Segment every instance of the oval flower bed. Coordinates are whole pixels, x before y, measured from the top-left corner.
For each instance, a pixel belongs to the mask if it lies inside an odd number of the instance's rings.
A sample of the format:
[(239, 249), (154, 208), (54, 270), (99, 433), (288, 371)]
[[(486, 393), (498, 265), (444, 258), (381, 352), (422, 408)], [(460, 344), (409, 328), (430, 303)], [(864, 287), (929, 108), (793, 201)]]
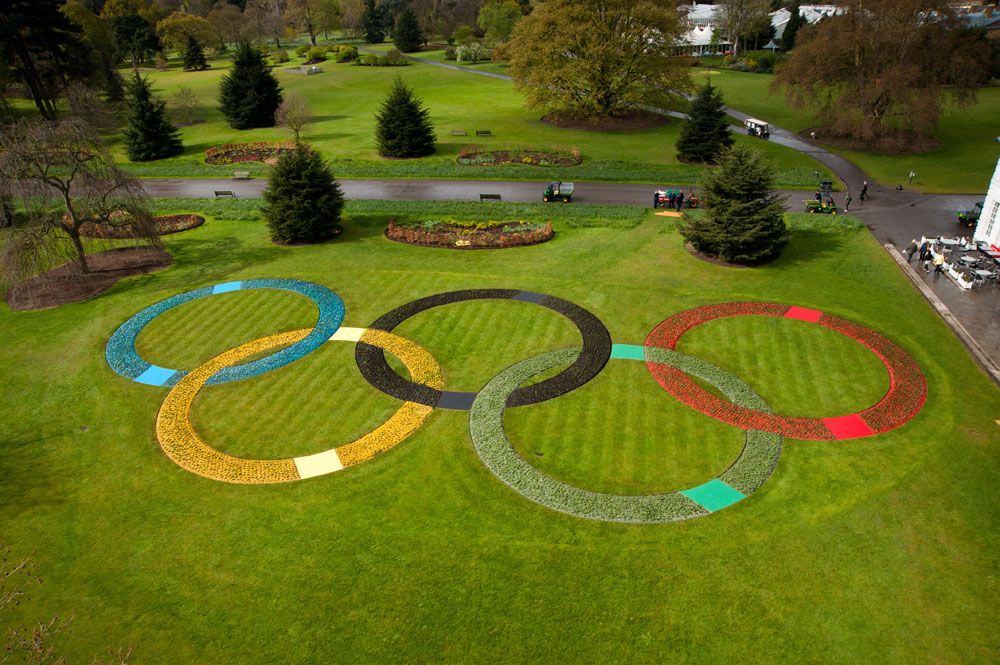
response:
[(413, 224), (398, 224), (394, 219), (390, 220), (384, 235), (390, 240), (421, 246), (460, 249), (497, 249), (538, 244), (548, 241), (555, 235), (551, 223), (539, 224), (520, 221), (492, 222), (469, 224), (453, 221), (431, 220)]
[(270, 165), (274, 165), (279, 157), (284, 153), (293, 151), (297, 145), (291, 141), (274, 142), (237, 143), (215, 146), (207, 150), (205, 162), (211, 165), (224, 165), (256, 161)]
[[(120, 223), (108, 224), (100, 224), (92, 222), (88, 222), (81, 225), (80, 232), (82, 236), (91, 238), (112, 239), (123, 239), (136, 238), (142, 236), (136, 231), (131, 223), (124, 220)], [(170, 215), (154, 216), (153, 221), (158, 235), (167, 235), (193, 229), (205, 223), (205, 217), (195, 214), (176, 214)]]
[(478, 146), (469, 146), (461, 150), (457, 159), (458, 164), (477, 166), (491, 166), (509, 164), (520, 164), (534, 166), (561, 166), (565, 167), (579, 165), (582, 161), (582, 156), (579, 148), (550, 147), (546, 148), (524, 147), (487, 148)]

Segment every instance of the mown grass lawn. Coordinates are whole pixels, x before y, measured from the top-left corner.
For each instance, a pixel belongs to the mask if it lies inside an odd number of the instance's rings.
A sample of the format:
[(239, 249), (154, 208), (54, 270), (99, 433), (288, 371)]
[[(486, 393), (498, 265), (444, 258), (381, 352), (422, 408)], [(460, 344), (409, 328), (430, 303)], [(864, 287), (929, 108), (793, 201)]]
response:
[[(615, 132), (599, 132), (562, 129), (540, 122), (541, 112), (526, 109), (524, 99), (509, 82), (422, 64), (399, 67), (368, 67), (326, 62), (323, 74), (308, 76), (285, 71), (301, 61), (294, 59), (273, 69), (285, 92), (299, 91), (307, 98), (318, 121), (305, 128), (302, 139), (317, 147), (331, 162), (339, 177), (370, 177), (500, 179), (536, 180), (549, 178), (680, 184), (695, 184), (702, 178), (704, 168), (680, 164), (673, 148), (681, 125), (677, 119), (655, 129)], [(230, 129), (218, 109), (218, 83), (230, 64), (229, 58), (215, 58), (212, 69), (202, 72), (183, 72), (177, 62), (167, 71), (147, 71), (156, 93), (168, 99), (181, 87), (190, 87), (202, 103), (205, 122), (180, 129), (186, 151), (176, 158), (127, 166), (141, 176), (229, 177), (236, 167), (204, 165), (204, 150), (222, 143), (290, 139), (292, 133), (282, 128), (241, 131)], [(417, 160), (384, 160), (376, 152), (374, 116), (395, 77), (400, 75), (426, 104), (438, 136), (438, 152), (433, 156)], [(577, 146), (583, 151), (584, 164), (571, 168), (544, 168), (515, 165), (496, 167), (461, 166), (455, 162), (461, 148), (469, 145), (494, 146)], [(786, 147), (753, 143), (770, 157), (778, 170), (779, 187), (814, 188), (815, 161)], [(238, 167), (262, 174), (267, 166), (249, 162)], [(111, 135), (117, 154), (125, 161), (119, 134)], [(491, 130), (492, 137), (476, 137), (476, 130)], [(465, 130), (468, 136), (452, 136), (452, 130)]]
[[(935, 136), (942, 142), (939, 148), (915, 155), (893, 156), (829, 148), (849, 159), (877, 181), (887, 185), (903, 184), (909, 188), (930, 193), (985, 193), (1000, 153), (1000, 146), (996, 138), (1000, 132), (997, 118), (1000, 113), (1000, 87), (988, 87), (979, 89), (977, 104), (967, 108), (946, 107)], [(787, 105), (783, 93), (770, 93), (771, 75), (734, 72), (725, 70), (694, 69), (700, 82), (709, 80), (723, 91), (727, 105), (795, 132), (819, 125), (820, 121), (806, 110), (793, 110)], [(911, 168), (918, 174), (912, 185), (906, 184)]]
[[(423, 249), (391, 243), (381, 236), (393, 203), (352, 202), (344, 236), (320, 247), (275, 247), (247, 203), (186, 201), (183, 207), (219, 215), (200, 228), (165, 239), (176, 263), (166, 271), (125, 281), (97, 300), (41, 312), (15, 314), (0, 306), (3, 435), (0, 442), (0, 541), (33, 558), (43, 580), (20, 606), (0, 619), (5, 627), (75, 613), (74, 625), (55, 642), (75, 663), (123, 643), (135, 647), (135, 662), (574, 662), (860, 662), (984, 662), (998, 657), (996, 564), (1000, 394), (863, 228), (795, 215), (792, 242), (778, 262), (760, 269), (732, 271), (688, 256), (671, 221), (626, 208), (609, 217), (594, 206), (555, 220), (557, 238), (545, 245), (497, 252)], [(465, 412), (436, 411), (413, 437), (381, 457), (331, 476), (284, 486), (231, 486), (193, 476), (161, 453), (152, 428), (165, 390), (123, 380), (105, 366), (104, 344), (118, 325), (145, 306), (189, 289), (254, 276), (313, 280), (340, 292), (348, 307), (345, 325), (365, 326), (395, 306), (442, 291), (483, 287), (518, 288), (552, 294), (584, 306), (605, 321), (615, 343), (640, 344), (658, 321), (689, 307), (730, 300), (772, 300), (822, 309), (876, 328), (912, 354), (929, 378), (928, 403), (912, 423), (885, 436), (837, 443), (787, 441), (775, 474), (753, 497), (717, 514), (677, 525), (631, 526), (593, 522), (555, 513), (514, 494), (487, 471), (472, 449)], [(634, 361), (614, 360), (588, 385), (555, 401), (507, 411), (509, 436), (527, 460), (554, 476), (588, 489), (629, 493), (667, 491), (702, 482), (726, 469), (740, 449), (743, 433), (681, 407)], [(295, 456), (344, 443), (382, 420), (400, 404), (367, 385), (356, 370), (351, 343), (333, 342), (291, 366), (247, 382), (206, 388), (195, 404), (194, 423), (219, 449), (245, 456)], [(859, 345), (801, 322), (752, 318), (715, 321), (685, 335), (681, 348), (737, 373), (783, 414), (824, 416), (847, 412), (875, 401), (887, 385), (884, 369)], [(511, 362), (580, 342), (574, 327), (551, 312), (525, 303), (473, 302), (421, 313), (399, 329), (439, 358), (449, 390), (475, 390)], [(242, 291), (181, 306), (148, 326), (138, 348), (151, 362), (188, 368), (243, 340), (312, 323), (315, 309), (297, 294)], [(462, 205), (408, 203), (405, 215), (435, 217), (462, 214)], [(564, 214), (538, 204), (493, 210), (533, 220)]]

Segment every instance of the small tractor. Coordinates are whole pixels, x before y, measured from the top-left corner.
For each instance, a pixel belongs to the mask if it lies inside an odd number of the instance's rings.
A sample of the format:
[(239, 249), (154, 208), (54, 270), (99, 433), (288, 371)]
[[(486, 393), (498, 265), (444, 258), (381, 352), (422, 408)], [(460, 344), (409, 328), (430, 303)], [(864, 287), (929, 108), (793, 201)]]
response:
[(822, 181), (814, 199), (805, 201), (806, 213), (815, 213), (836, 215), (838, 211), (837, 206), (832, 197), (832, 181)]
[(744, 121), (744, 126), (749, 136), (756, 136), (763, 139), (768, 139), (771, 133), (771, 129), (768, 123), (754, 118), (749, 118)]
[(984, 203), (982, 202), (978, 202), (969, 210), (960, 210), (958, 213), (958, 223), (964, 225), (969, 228), (974, 228), (977, 224), (982, 212)]
[(543, 193), (543, 202), (559, 201), (566, 203), (570, 203), (574, 192), (574, 183), (568, 182), (552, 181)]

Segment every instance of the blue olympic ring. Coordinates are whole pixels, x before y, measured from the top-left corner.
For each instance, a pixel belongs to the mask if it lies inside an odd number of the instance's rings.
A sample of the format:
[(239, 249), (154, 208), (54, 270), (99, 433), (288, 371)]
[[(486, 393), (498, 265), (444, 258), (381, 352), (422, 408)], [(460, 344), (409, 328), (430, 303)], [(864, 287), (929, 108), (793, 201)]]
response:
[(106, 348), (106, 360), (111, 369), (125, 378), (149, 385), (160, 386), (174, 386), (188, 371), (160, 367), (147, 362), (140, 357), (135, 346), (136, 339), (145, 326), (167, 310), (202, 297), (241, 290), (260, 289), (274, 289), (297, 293), (308, 297), (319, 308), (319, 316), (315, 328), (307, 337), (269, 356), (251, 362), (222, 369), (208, 380), (207, 384), (221, 384), (257, 376), (282, 367), (303, 357), (324, 344), (340, 327), (345, 317), (345, 306), (341, 297), (329, 289), (314, 283), (289, 279), (254, 279), (238, 282), (231, 282), (203, 288), (177, 295), (152, 305), (134, 315), (119, 327), (111, 337)]

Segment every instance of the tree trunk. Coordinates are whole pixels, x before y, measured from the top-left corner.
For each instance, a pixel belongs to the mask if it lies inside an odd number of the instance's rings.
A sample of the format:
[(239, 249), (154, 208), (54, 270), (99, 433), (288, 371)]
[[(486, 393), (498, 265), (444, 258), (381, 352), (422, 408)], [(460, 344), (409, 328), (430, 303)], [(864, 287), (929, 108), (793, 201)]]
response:
[(41, 115), (45, 119), (54, 121), (56, 117), (55, 110), (47, 96), (47, 94), (35, 68), (33, 59), (22, 41), (18, 38), (15, 43), (15, 50), (22, 65), (25, 81), (31, 91), (33, 99)]
[(87, 262), (84, 248), (80, 236), (79, 231), (74, 224), (72, 227), (66, 227), (66, 232), (70, 237), (77, 253), (82, 273), (85, 274), (90, 274), (90, 268)]

